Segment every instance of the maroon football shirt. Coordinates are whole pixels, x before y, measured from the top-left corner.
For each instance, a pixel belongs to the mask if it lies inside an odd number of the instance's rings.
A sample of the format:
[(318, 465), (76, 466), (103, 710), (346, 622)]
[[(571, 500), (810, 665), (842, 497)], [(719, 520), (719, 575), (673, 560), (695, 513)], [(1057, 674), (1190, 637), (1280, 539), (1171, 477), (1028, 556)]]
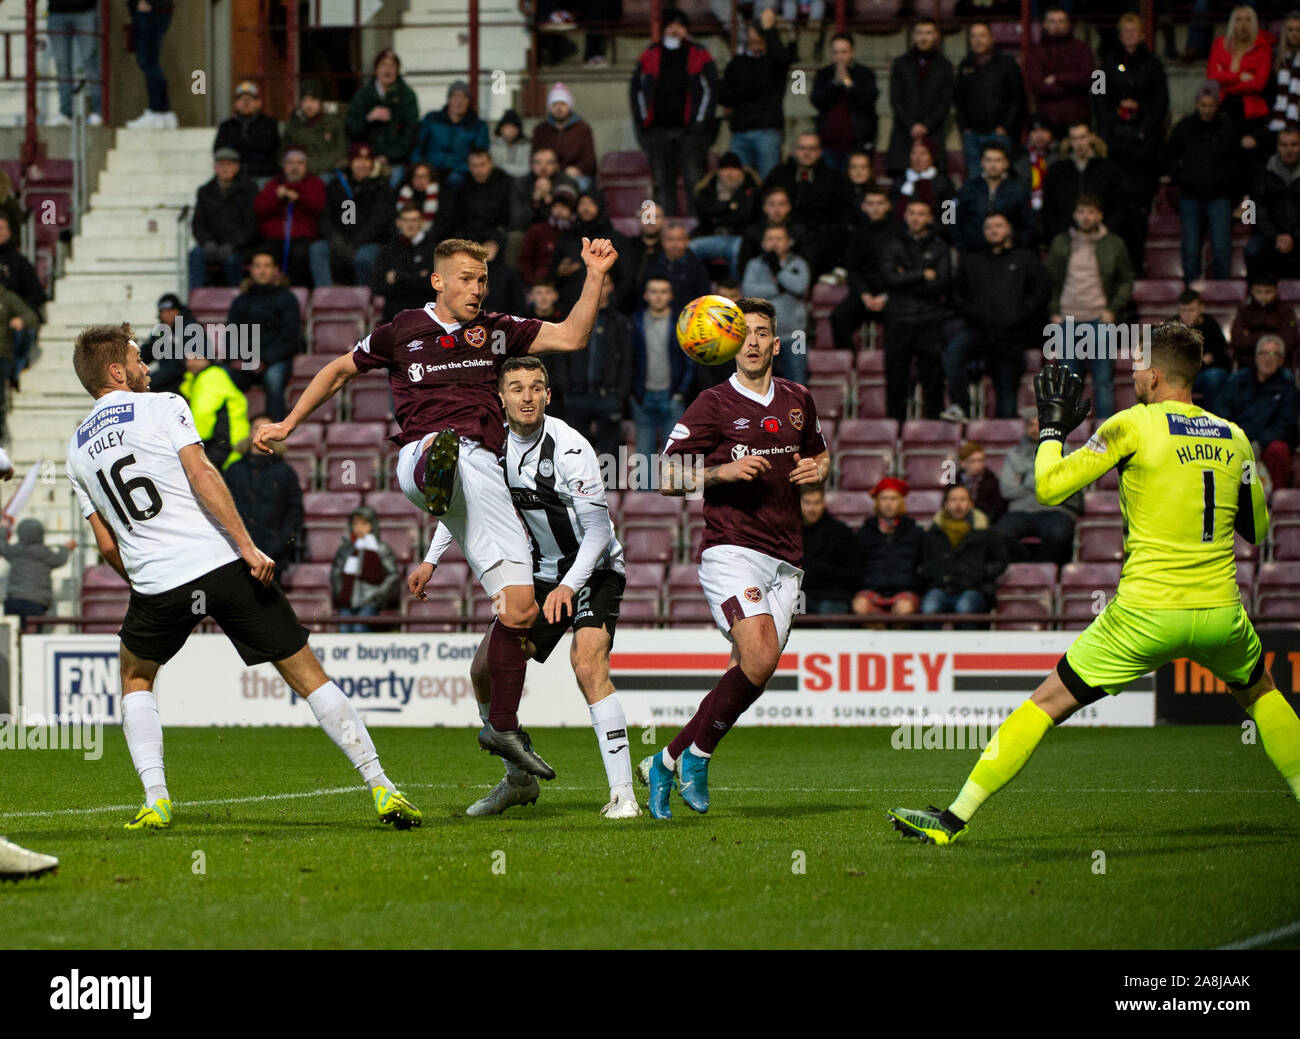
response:
[(762, 455), (771, 463), (771, 469), (753, 481), (715, 484), (704, 491), (705, 528), (699, 552), (717, 545), (736, 545), (750, 548), (798, 566), (803, 554), (803, 526), (798, 486), (789, 481), (796, 452), (803, 458), (814, 458), (826, 450), (812, 396), (803, 385), (774, 377), (766, 401), (739, 386), (734, 375), (729, 380), (702, 392), (684, 413), (663, 450), (665, 455), (703, 454), (705, 467), (726, 464), (747, 454)]
[(499, 367), (509, 358), (526, 355), (543, 322), (497, 313), (481, 314), (468, 324), (449, 331), (432, 316), (433, 302), (422, 308), (402, 311), (390, 322), (379, 326), (353, 347), (353, 358), (359, 372), (387, 369), (400, 433), (390, 439), (401, 446), (448, 427), (501, 455), (504, 444), (504, 418), (498, 394)]

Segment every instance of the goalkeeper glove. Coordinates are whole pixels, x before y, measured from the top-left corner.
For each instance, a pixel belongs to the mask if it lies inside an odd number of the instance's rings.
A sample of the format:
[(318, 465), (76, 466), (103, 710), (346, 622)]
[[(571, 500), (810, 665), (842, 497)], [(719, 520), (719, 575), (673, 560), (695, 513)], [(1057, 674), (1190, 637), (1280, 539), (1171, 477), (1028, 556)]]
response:
[(1051, 438), (1063, 442), (1070, 433), (1087, 418), (1091, 411), (1091, 399), (1079, 402), (1082, 389), (1082, 381), (1079, 376), (1060, 365), (1048, 365), (1035, 375), (1034, 383), (1039, 425), (1039, 444)]

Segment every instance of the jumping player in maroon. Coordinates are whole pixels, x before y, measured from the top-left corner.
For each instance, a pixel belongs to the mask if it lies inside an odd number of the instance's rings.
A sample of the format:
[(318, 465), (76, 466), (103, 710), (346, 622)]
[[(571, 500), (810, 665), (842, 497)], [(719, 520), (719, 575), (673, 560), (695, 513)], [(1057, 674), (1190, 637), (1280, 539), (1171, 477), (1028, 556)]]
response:
[(703, 392), (681, 417), (665, 447), (661, 492), (672, 496), (703, 488), (705, 529), (698, 558), (701, 583), (717, 626), (733, 644), (729, 669), (702, 702), (691, 720), (663, 752), (642, 760), (637, 775), (650, 789), (649, 811), (656, 818), (670, 818), (669, 795), (675, 784), (687, 806), (700, 813), (708, 811), (707, 764), (720, 739), (761, 694), (776, 668), (796, 610), (802, 576), (802, 521), (798, 486), (823, 483), (831, 465), (810, 392), (802, 385), (772, 376), (773, 359), (780, 349), (773, 307), (766, 299), (745, 298), (737, 303), (747, 319), (748, 336), (736, 358), (736, 372), (729, 380)]
[(511, 500), (500, 465), (505, 421), (497, 388), (501, 365), (512, 356), (582, 350), (586, 345), (597, 314), (602, 282), (618, 256), (608, 239), (584, 240), (581, 254), (588, 272), (579, 299), (564, 322), (555, 324), (479, 310), (487, 291), (486, 251), (476, 243), (452, 238), (437, 245), (431, 285), (438, 298), (422, 308), (402, 311), (317, 373), (283, 422), (262, 426), (254, 442), (260, 451), (286, 438), (316, 409), (359, 373), (374, 370), (387, 371), (400, 433), (392, 438), (400, 447), (396, 471), (400, 487), (414, 506), (439, 517), (460, 545), (477, 579), (494, 602), (495, 618), (487, 640), (492, 693), (479, 744), (541, 778), (552, 779), (556, 773), (532, 749), (527, 733), (520, 729), (517, 712), (523, 688), (528, 630), (536, 617), (531, 543)]

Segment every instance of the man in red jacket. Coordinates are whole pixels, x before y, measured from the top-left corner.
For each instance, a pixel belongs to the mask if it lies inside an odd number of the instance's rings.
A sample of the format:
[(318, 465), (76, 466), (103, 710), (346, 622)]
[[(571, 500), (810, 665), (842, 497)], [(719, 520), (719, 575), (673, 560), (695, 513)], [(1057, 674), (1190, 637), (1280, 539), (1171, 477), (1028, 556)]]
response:
[(1061, 140), (1071, 124), (1090, 121), (1091, 112), (1090, 90), (1095, 61), (1092, 51), (1087, 43), (1074, 37), (1069, 14), (1059, 7), (1049, 6), (1044, 13), (1041, 42), (1029, 47), (1025, 64), (1025, 74), (1034, 103), (1034, 110), (1050, 123), (1054, 139)]
[(679, 10), (665, 9), (661, 42), (651, 44), (640, 56), (630, 84), (630, 101), (634, 123), (637, 127), (639, 142), (648, 156), (654, 182), (655, 200), (667, 209), (677, 212), (677, 175), (680, 170), (686, 188), (687, 208), (693, 210), (693, 189), (702, 177), (718, 95), (718, 74), (710, 52), (688, 40), (689, 27), (686, 16)]
[(307, 172), (308, 154), (301, 148), (291, 147), (284, 152), (282, 159), (282, 172), (268, 181), (254, 200), (254, 211), (263, 248), (277, 258), (282, 269), (289, 274), (291, 285), (310, 285), (309, 245), (319, 238), (319, 220), (326, 203), (325, 187), (321, 179)]

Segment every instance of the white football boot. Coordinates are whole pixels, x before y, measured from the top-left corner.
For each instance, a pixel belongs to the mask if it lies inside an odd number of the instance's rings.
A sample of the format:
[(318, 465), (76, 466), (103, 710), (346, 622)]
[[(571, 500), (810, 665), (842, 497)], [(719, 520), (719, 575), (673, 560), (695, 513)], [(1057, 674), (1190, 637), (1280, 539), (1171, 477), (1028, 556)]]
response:
[(0, 880), (16, 880), (26, 877), (37, 876), (58, 868), (59, 860), (55, 857), (31, 851), (0, 837)]
[(641, 815), (641, 809), (634, 796), (621, 795), (617, 793), (612, 793), (610, 802), (601, 809), (601, 814), (608, 819), (621, 819), (634, 818)]

